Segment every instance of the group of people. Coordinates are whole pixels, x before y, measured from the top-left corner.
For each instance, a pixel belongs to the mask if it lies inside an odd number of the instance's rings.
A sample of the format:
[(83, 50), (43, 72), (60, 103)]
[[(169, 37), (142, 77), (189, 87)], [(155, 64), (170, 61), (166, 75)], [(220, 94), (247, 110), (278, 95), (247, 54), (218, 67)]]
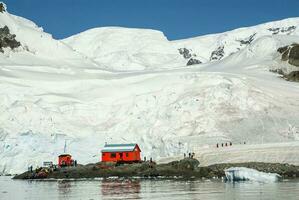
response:
[[(188, 158), (194, 158), (195, 154), (194, 152), (190, 153), (189, 151), (188, 156)], [(184, 153), (184, 158), (186, 158), (186, 153)]]
[[(232, 142), (228, 142), (224, 143), (220, 143), (222, 144), (218, 143), (216, 144), (216, 148), (223, 147), (225, 147), (232, 146)], [(245, 140), (243, 143), (244, 144), (246, 144)], [(241, 142), (240, 144), (242, 144)]]
[(228, 142), (224, 143), (221, 143), (221, 146), (219, 142), (219, 145), (217, 142), (216, 147), (217, 148), (221, 147), (219, 146), (223, 147), (232, 146), (232, 142)]

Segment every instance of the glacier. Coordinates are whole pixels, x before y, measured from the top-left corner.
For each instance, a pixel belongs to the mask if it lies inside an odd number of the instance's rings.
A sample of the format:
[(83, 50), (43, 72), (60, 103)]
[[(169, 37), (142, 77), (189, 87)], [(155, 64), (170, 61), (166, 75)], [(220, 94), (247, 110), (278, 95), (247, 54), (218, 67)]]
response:
[[(57, 162), (57, 155), (62, 152), (66, 140), (69, 153), (82, 164), (100, 161), (100, 151), (105, 143), (138, 143), (141, 148), (143, 156), (152, 157), (156, 160), (179, 158), (186, 152), (194, 152), (202, 165), (229, 162), (251, 161), (299, 164), (297, 153), (299, 149), (299, 113), (295, 112), (299, 106), (299, 83), (285, 81), (278, 75), (268, 70), (286, 65), (279, 58), (277, 48), (299, 41), (299, 17), (234, 30), (222, 33), (175, 41), (169, 41), (163, 33), (155, 30), (114, 27), (105, 27), (92, 29), (58, 41), (33, 22), (24, 18), (3, 11), (0, 15), (0, 26), (7, 26), (21, 44), (21, 48), (13, 49), (6, 48), (0, 56), (0, 173), (18, 173), (26, 170), (29, 165), (40, 166), (43, 161)], [(233, 147), (217, 149), (215, 143), (233, 142)], [(201, 64), (186, 66), (189, 58), (199, 59)], [(185, 58), (178, 49), (187, 48), (189, 53)], [(210, 59), (213, 52), (217, 59)], [(242, 145), (245, 140), (247, 145)]]
[(229, 181), (246, 181), (246, 180), (258, 182), (275, 182), (280, 180), (281, 178), (282, 177), (278, 174), (274, 173), (269, 173), (261, 172), (257, 170), (249, 168), (243, 167), (232, 167), (227, 169), (226, 168), (225, 173), (226, 179)]

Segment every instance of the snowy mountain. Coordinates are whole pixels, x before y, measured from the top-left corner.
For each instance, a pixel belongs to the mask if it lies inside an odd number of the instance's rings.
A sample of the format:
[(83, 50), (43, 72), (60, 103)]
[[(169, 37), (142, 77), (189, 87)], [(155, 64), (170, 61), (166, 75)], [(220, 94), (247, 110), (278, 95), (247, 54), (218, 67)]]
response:
[[(31, 21), (9, 14), (6, 10), (0, 14), (0, 29), (7, 25), (10, 34), (15, 34), (15, 40), (21, 44), (16, 48), (5, 47), (0, 55), (0, 173), (14, 173), (26, 170), (29, 165), (41, 165), (42, 161), (56, 161), (56, 156), (62, 152), (66, 140), (67, 150), (81, 163), (96, 162), (101, 158), (99, 153), (105, 142), (124, 143), (138, 142), (142, 151), (142, 155), (156, 159), (177, 155), (200, 148), (209, 149), (209, 155), (215, 155), (214, 147), (216, 143), (231, 141), (235, 144), (246, 142), (257, 146), (262, 143), (272, 144), (283, 143), (286, 150), (289, 142), (299, 142), (299, 113), (295, 112), (299, 106), (299, 83), (286, 81), (278, 74), (269, 71), (290, 64), (282, 60), (278, 48), (287, 46), (299, 41), (298, 25), (299, 17), (231, 31), (225, 33), (205, 36), (176, 41), (168, 41), (160, 31), (111, 27), (91, 29), (60, 41), (54, 39)], [(257, 153), (251, 157), (269, 161), (268, 155)], [(185, 66), (192, 58), (194, 63), (203, 62), (198, 65)], [(222, 156), (216, 156), (211, 163), (215, 163)], [(243, 157), (249, 152), (244, 151)], [(289, 160), (279, 160), (284, 163)], [(276, 158), (271, 160), (277, 162)]]
[(62, 40), (62, 41), (81, 53), (94, 60), (105, 65), (107, 69), (125, 71), (130, 70), (134, 70), (174, 68), (187, 65), (188, 62), (194, 64), (205, 63), (220, 60), (243, 49), (249, 45), (254, 41), (264, 36), (289, 35), (299, 35), (299, 28), (297, 28), (299, 22), (299, 18), (291, 18), (283, 20), (267, 23), (252, 27), (238, 29), (224, 33), (214, 34), (193, 38), (174, 41), (169, 42), (162, 32), (153, 30), (139, 29), (133, 29), (116, 27), (94, 28)]
[(299, 18), (290, 18), (284, 20), (271, 22), (251, 27), (242, 28), (222, 33), (203, 36), (175, 41), (172, 42), (176, 48), (183, 48), (187, 49), (193, 53), (193, 57), (197, 58), (203, 62), (213, 61), (220, 60), (243, 49), (249, 45), (256, 40), (264, 36), (287, 35), (299, 35), (299, 28), (297, 28), (299, 23)]
[(42, 31), (44, 30), (32, 22), (24, 18), (10, 14), (6, 11), (2, 11), (4, 12), (0, 12), (0, 27), (4, 27), (7, 26), (10, 33), (14, 34), (17, 41), (21, 43), (20, 47), (13, 50), (12, 52), (8, 47), (4, 53), (0, 54), (0, 63), (3, 65), (26, 65), (33, 66), (48, 65), (72, 66), (91, 65), (96, 65), (92, 63), (94, 62), (86, 58), (82, 55), (74, 51), (73, 49), (61, 42), (52, 38), (53, 37), (49, 34)]
[(107, 69), (119, 71), (136, 70), (145, 70), (169, 68), (177, 67), (184, 64), (184, 60), (178, 54), (178, 50), (174, 48), (164, 35), (162, 32), (154, 30), (138, 29), (115, 27), (107, 27), (103, 28), (99, 28), (91, 29), (63, 40), (62, 41), (70, 46), (77, 51), (94, 60), (98, 63), (105, 65)]

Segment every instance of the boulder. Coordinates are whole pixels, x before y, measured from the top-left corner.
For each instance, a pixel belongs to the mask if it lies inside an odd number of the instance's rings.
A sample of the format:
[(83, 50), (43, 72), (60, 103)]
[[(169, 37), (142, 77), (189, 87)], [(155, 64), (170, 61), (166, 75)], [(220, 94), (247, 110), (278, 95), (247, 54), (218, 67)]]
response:
[(210, 58), (210, 61), (217, 60), (219, 60), (223, 58), (225, 53), (224, 50), (224, 46), (222, 45), (223, 46), (219, 46), (216, 50), (212, 51)]
[(192, 58), (190, 59), (189, 60), (187, 63), (187, 66), (192, 65), (199, 64), (203, 63), (199, 60), (194, 58)]
[(6, 26), (2, 27), (4, 28), (0, 28), (0, 52), (4, 52), (3, 48), (7, 48), (8, 47), (12, 49), (14, 49), (20, 46), (21, 46), (20, 42), (19, 42), (15, 39), (16, 35), (15, 34), (11, 34), (9, 28)]
[(297, 44), (295, 45), (290, 48), (289, 55), (289, 64), (299, 67), (299, 44)]
[(7, 9), (5, 4), (2, 2), (0, 2), (0, 11), (1, 13), (6, 12)]
[(284, 75), (284, 77), (285, 79), (289, 81), (294, 81), (299, 82), (299, 71), (293, 71), (289, 73), (290, 74)]
[(281, 55), (281, 60), (284, 61), (288, 61), (288, 63), (294, 66), (299, 67), (299, 44), (295, 44), (295, 43), (290, 45), (278, 48), (277, 50)]
[(191, 52), (191, 50), (186, 48), (179, 48), (178, 50), (181, 55), (186, 59), (188, 59), (192, 57)]

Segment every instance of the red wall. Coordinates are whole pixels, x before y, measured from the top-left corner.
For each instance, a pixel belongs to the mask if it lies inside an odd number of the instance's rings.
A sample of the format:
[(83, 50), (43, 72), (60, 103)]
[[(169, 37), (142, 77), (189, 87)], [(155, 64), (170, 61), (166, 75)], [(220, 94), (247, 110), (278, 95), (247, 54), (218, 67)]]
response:
[(71, 159), (72, 161), (71, 156), (61, 156), (59, 157), (58, 158), (58, 165), (61, 166), (63, 161), (64, 161), (67, 166), (71, 165)]
[[(140, 158), (140, 151), (136, 150), (138, 151), (128, 152), (112, 152), (114, 153), (106, 152), (102, 152), (102, 161), (105, 162), (116, 162), (123, 161), (125, 162), (138, 161), (142, 160)], [(111, 157), (112, 154), (115, 154), (115, 157)]]

